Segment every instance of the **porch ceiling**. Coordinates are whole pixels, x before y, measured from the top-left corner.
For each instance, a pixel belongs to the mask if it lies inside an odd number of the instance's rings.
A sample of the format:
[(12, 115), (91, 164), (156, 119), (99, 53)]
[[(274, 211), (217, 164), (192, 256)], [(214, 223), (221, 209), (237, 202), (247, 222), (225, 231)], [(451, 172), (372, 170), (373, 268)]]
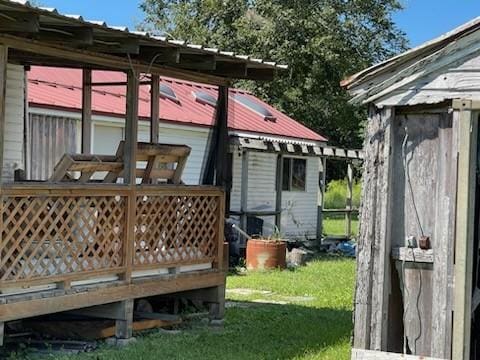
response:
[[(91, 60), (91, 56), (100, 56), (111, 61), (117, 60), (124, 66), (140, 66), (140, 72), (150, 69), (154, 72), (194, 80), (220, 84), (227, 79), (239, 78), (257, 80), (271, 80), (277, 70), (287, 69), (287, 65), (282, 65), (249, 56), (174, 40), (144, 32), (131, 31), (125, 27), (113, 27), (102, 21), (92, 21), (83, 19), (80, 15), (67, 15), (59, 13), (56, 9), (36, 7), (23, 0), (0, 0), (0, 42), (10, 47), (9, 59), (14, 62), (27, 65), (82, 67), (93, 64), (97, 68), (118, 68), (111, 62), (98, 63)], [(49, 53), (38, 51), (42, 45), (63, 51)], [(65, 56), (65, 50), (76, 54), (79, 56)]]

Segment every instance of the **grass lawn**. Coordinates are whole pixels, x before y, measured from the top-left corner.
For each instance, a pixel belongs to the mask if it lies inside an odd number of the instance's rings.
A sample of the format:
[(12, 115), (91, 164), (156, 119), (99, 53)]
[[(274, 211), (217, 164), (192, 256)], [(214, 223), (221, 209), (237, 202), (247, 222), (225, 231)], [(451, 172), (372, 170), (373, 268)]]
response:
[(233, 275), (228, 277), (228, 307), (226, 313), (225, 326), (223, 330), (212, 330), (202, 322), (191, 324), (179, 334), (167, 334), (156, 331), (139, 337), (137, 342), (123, 349), (102, 348), (96, 352), (73, 356), (64, 356), (59, 359), (216, 359), (349, 359), (350, 349), (352, 299), (354, 279), (354, 260), (341, 258), (323, 258), (310, 263), (305, 267), (295, 270), (277, 271), (244, 275)]
[[(341, 236), (345, 235), (345, 221), (344, 217), (340, 217), (336, 216), (336, 217), (330, 216), (332, 217), (325, 217), (323, 220), (323, 234), (333, 236)], [(358, 233), (358, 229), (359, 221), (355, 217), (352, 221), (352, 231), (351, 229), (352, 236), (356, 237)]]

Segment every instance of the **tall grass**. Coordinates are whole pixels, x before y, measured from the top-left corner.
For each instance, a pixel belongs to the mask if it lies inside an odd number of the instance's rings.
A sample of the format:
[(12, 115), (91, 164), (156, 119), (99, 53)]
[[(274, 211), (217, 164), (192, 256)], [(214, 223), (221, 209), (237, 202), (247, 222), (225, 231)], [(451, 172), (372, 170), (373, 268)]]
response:
[[(347, 180), (333, 180), (328, 183), (325, 195), (325, 209), (342, 209), (346, 208), (347, 188)], [(361, 181), (355, 181), (353, 187), (353, 207), (358, 208), (360, 204), (361, 188)]]

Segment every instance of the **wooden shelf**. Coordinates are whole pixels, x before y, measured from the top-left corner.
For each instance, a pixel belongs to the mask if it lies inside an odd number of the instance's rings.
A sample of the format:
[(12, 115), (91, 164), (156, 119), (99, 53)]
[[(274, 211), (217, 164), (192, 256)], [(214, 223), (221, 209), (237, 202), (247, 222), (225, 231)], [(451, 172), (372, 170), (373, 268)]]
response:
[(433, 256), (433, 249), (423, 250), (419, 248), (398, 247), (392, 249), (392, 258), (398, 260), (410, 262), (427, 263), (434, 263)]

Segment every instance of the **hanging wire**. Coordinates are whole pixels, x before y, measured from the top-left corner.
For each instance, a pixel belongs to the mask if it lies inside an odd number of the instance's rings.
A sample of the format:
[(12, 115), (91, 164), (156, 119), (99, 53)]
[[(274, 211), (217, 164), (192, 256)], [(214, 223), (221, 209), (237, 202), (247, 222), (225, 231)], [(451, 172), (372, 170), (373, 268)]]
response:
[[(410, 178), (407, 160), (406, 147), (408, 140), (408, 127), (405, 125), (405, 135), (402, 144), (402, 159), (405, 178), (407, 182), (411, 199), (412, 205), (413, 206), (418, 227), (422, 236), (424, 236), (424, 232), (421, 223), (415, 201), (413, 189)], [(403, 333), (403, 353), (407, 354), (406, 322), (406, 316), (409, 305), (408, 303), (409, 293), (406, 283), (405, 262), (405, 258), (403, 258), (402, 263), (403, 285), (405, 293), (405, 304), (403, 316), (403, 322), (404, 326)], [(416, 345), (422, 334), (422, 323), (421, 314), (419, 306), (420, 298), (422, 287), (422, 276), (421, 269), (418, 269), (419, 273), (419, 287), (416, 299), (416, 307), (419, 324), (419, 332), (416, 338), (414, 339), (413, 344), (416, 350)], [(414, 248), (412, 248), (412, 253), (413, 263), (416, 263)]]

